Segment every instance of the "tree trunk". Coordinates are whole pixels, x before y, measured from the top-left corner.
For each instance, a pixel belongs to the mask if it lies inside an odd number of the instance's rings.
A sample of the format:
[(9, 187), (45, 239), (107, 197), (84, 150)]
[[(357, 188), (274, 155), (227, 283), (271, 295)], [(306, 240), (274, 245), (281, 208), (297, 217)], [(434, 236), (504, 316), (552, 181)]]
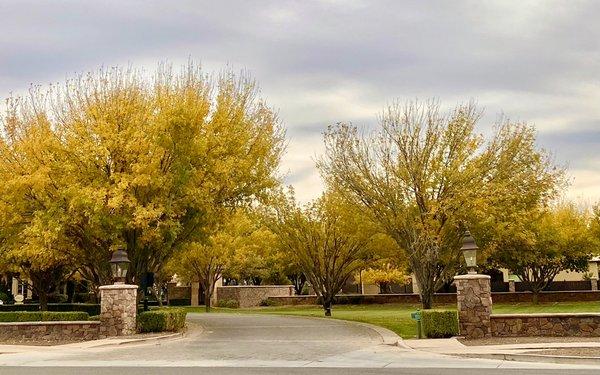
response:
[(39, 291), (38, 289), (39, 301), (39, 307), (40, 311), (47, 311), (48, 309), (48, 293), (44, 290), (40, 289)]
[(328, 298), (323, 298), (323, 305), (325, 316), (329, 317), (330, 315), (331, 317), (331, 312), (332, 302), (330, 297), (326, 297)]
[(294, 287), (295, 295), (301, 295), (305, 284), (306, 282), (306, 277), (302, 274), (294, 274), (296, 275), (291, 275), (287, 277), (291, 280), (292, 280)]
[(421, 294), (421, 302), (422, 308), (423, 310), (430, 309), (432, 308), (433, 304), (433, 293), (427, 293), (422, 291)]
[[(204, 289), (205, 309), (206, 312), (210, 312), (211, 306), (212, 289), (211, 286), (213, 285), (204, 285)], [(211, 284), (210, 281), (209, 283), (205, 283), (207, 284)]]
[(532, 302), (534, 305), (538, 305), (539, 301), (539, 291), (537, 290), (533, 290), (532, 293)]

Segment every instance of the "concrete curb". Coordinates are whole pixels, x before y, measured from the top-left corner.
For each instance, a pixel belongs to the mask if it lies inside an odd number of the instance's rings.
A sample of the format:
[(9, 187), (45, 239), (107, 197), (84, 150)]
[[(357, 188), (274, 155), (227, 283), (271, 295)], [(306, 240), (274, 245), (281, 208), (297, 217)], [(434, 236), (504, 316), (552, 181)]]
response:
[(469, 358), (484, 359), (503, 360), (508, 361), (529, 362), (563, 364), (596, 365), (600, 365), (600, 357), (563, 356), (555, 356), (532, 354), (490, 353), (474, 353), (472, 354), (449, 354)]
[(402, 338), (394, 332), (386, 328), (368, 323), (352, 321), (340, 319), (335, 319), (337, 320), (349, 323), (363, 326), (377, 332), (381, 337), (384, 345), (400, 346), (405, 347), (407, 346), (403, 342)]
[(131, 344), (142, 344), (154, 342), (173, 340), (183, 338), (186, 332), (169, 333), (164, 335), (140, 338), (117, 338), (119, 337), (103, 339), (78, 342), (66, 344), (54, 345), (36, 345), (38, 346), (16, 344), (12, 345), (0, 345), (0, 354), (15, 353), (22, 353), (34, 351), (38, 352), (43, 351), (51, 352), (54, 351), (60, 351), (68, 349), (82, 349), (105, 348), (113, 346), (117, 346)]
[(149, 342), (170, 341), (176, 339), (183, 338), (186, 332), (187, 331), (181, 331), (183, 332), (178, 332), (157, 336), (142, 338), (133, 338), (118, 340), (120, 339), (111, 339), (97, 340), (100, 341), (115, 341), (111, 342), (98, 343), (97, 345), (89, 346), (88, 348), (106, 347), (113, 346), (117, 346), (130, 344), (149, 343)]

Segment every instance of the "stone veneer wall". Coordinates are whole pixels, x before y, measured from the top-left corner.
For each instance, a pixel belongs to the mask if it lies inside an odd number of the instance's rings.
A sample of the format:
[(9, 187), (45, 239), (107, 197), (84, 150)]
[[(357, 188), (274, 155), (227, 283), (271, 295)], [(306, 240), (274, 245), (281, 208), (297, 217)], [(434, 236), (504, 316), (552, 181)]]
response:
[(137, 297), (137, 285), (116, 284), (114, 285), (106, 285), (100, 287), (101, 301), (100, 325), (99, 335), (101, 338), (113, 336), (129, 335), (136, 333)]
[(32, 339), (37, 340), (62, 342), (67, 341), (81, 341), (99, 339), (99, 334), (100, 322), (96, 321), (50, 321), (48, 322), (20, 322), (0, 323), (0, 341), (5, 340), (28, 340)]
[(492, 301), (490, 283), (490, 276), (478, 274), (459, 275), (454, 278), (457, 290), (457, 304), (459, 323), (459, 331), (461, 336), (470, 339), (486, 338), (491, 337), (491, 325), (490, 318), (492, 310)]
[(546, 314), (500, 314), (491, 316), (491, 324), (492, 336), (501, 337), (536, 336), (552, 336), (559, 337), (566, 336), (589, 337), (595, 337), (600, 336), (600, 314), (586, 313), (573, 313), (569, 314), (555, 313), (550, 313)]
[(169, 300), (182, 300), (187, 299), (188, 301), (191, 297), (191, 286), (177, 286), (177, 283), (167, 283), (167, 295)]
[[(342, 294), (337, 296), (335, 304), (372, 304), (395, 303), (405, 303), (416, 304), (420, 303), (420, 299), (419, 294)], [(596, 291), (549, 291), (540, 293), (539, 302), (566, 302), (589, 301), (600, 301), (600, 292)], [(532, 302), (532, 292), (492, 292), (491, 296), (495, 303)], [(282, 305), (314, 305), (317, 301), (316, 295), (303, 295), (299, 296), (293, 295), (294, 296), (272, 297), (268, 297), (272, 302)], [(456, 304), (456, 293), (438, 293), (434, 295), (434, 304)]]
[(217, 304), (221, 301), (233, 300), (238, 301), (240, 307), (254, 307), (259, 306), (262, 301), (267, 299), (270, 297), (280, 297), (293, 295), (293, 286), (287, 285), (274, 285), (272, 286), (227, 286), (217, 287)]

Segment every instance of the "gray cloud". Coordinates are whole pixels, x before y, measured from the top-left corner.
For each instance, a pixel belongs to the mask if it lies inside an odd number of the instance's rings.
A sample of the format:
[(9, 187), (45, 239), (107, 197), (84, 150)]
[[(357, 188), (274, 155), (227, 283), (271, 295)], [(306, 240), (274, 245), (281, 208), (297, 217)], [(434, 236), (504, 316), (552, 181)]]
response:
[(341, 1), (116, 1), (81, 2), (77, 1), (28, 1), (4, 0), (0, 5), (0, 96), (7, 96), (11, 91), (24, 92), (30, 83), (48, 83), (72, 74), (108, 65), (129, 63), (151, 69), (157, 61), (169, 60), (179, 64), (190, 57), (202, 62), (207, 70), (220, 69), (228, 64), (235, 69), (248, 69), (261, 85), (263, 94), (278, 111), (289, 130), (290, 145), (283, 169), (289, 171), (289, 180), (298, 186), (298, 197), (307, 199), (318, 194), (321, 186), (311, 159), (322, 150), (320, 134), (328, 124), (343, 120), (368, 125), (374, 124), (376, 114), (389, 100), (434, 97), (440, 98), (444, 106), (452, 107), (457, 101), (476, 99), (485, 110), (481, 128), (487, 132), (500, 112), (512, 118), (535, 123), (540, 132), (540, 145), (554, 152), (560, 162), (568, 162), (575, 177), (572, 194), (595, 194), (594, 199), (600, 198), (600, 178), (596, 177), (600, 164), (596, 155), (600, 140), (600, 93), (598, 75), (600, 68), (600, 2), (592, 1)]

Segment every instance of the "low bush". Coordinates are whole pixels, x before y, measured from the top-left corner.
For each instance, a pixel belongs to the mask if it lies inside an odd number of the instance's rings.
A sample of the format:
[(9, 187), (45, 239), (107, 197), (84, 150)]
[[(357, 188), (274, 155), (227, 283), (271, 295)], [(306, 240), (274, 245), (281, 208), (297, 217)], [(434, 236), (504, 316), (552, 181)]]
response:
[(137, 317), (137, 321), (138, 331), (142, 333), (147, 332), (179, 331), (185, 327), (185, 321), (187, 312), (183, 309), (179, 308), (161, 308), (140, 313)]
[(89, 319), (91, 321), (100, 321), (100, 315), (93, 315), (95, 316), (90, 316)]
[(239, 308), (239, 301), (232, 299), (226, 299), (222, 300), (219, 300), (217, 303), (217, 307), (226, 308)]
[(7, 303), (11, 301), (12, 301), (12, 299), (9, 295), (9, 294), (3, 291), (0, 291), (0, 301), (4, 302), (2, 303)]
[(457, 311), (449, 310), (423, 310), (421, 313), (421, 317), (422, 331), (423, 335), (429, 338), (445, 338), (458, 335), (459, 331)]
[[(81, 304), (75, 303), (71, 304), (67, 303), (61, 304), (48, 303), (48, 311), (64, 312), (79, 311), (85, 312), (91, 315), (100, 315), (100, 304)], [(39, 311), (39, 304), (35, 303), (36, 304), (20, 304), (0, 305), (0, 312), (7, 311)]]
[(36, 312), (22, 311), (17, 312), (0, 312), (0, 322), (19, 322), (42, 321), (87, 321), (90, 315), (85, 312), (50, 312), (46, 311), (42, 312), (40, 311)]
[(90, 303), (94, 303), (96, 300), (95, 294), (86, 292), (87, 293), (74, 293), (73, 298), (73, 302), (76, 303), (86, 303), (86, 304)]
[(51, 303), (55, 303), (60, 304), (67, 303), (68, 300), (68, 296), (65, 294), (55, 293), (57, 294), (52, 294), (48, 295), (48, 302)]

